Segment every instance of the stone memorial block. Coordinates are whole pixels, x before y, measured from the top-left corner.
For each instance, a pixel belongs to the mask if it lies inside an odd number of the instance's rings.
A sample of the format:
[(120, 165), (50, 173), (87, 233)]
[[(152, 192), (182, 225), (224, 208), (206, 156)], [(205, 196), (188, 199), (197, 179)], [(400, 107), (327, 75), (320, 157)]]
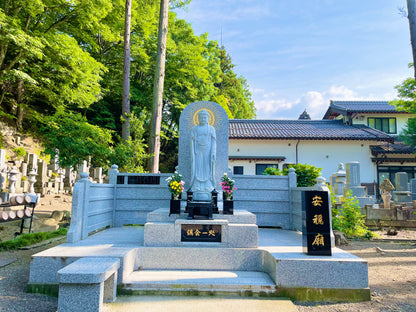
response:
[(356, 186), (360, 186), (360, 163), (358, 162), (351, 162), (346, 164), (346, 181), (347, 187)]
[(416, 200), (416, 178), (412, 179), (411, 180), (411, 192), (412, 200)]
[(338, 168), (337, 172), (333, 175), (335, 176), (335, 181), (333, 185), (333, 191), (335, 195), (343, 195), (344, 188), (346, 185), (346, 174), (343, 163), (338, 164)]
[(27, 176), (28, 172), (28, 164), (23, 162), (21, 165), (20, 170), (23, 176)]
[(346, 183), (344, 189), (344, 196), (346, 195), (349, 190), (353, 196), (362, 198), (366, 197), (366, 188), (360, 185), (360, 163), (358, 162), (351, 162), (346, 164)]
[(399, 172), (395, 174), (395, 185), (396, 183), (395, 191), (392, 192), (394, 202), (399, 203), (411, 202), (412, 198), (411, 194), (409, 190), (408, 179), (408, 174), (405, 172)]
[(398, 191), (409, 191), (408, 184), (408, 174), (405, 172), (399, 172), (395, 174), (395, 190)]
[(28, 168), (29, 170), (33, 169), (37, 170), (38, 166), (38, 159), (37, 155), (32, 153), (28, 153), (26, 156), (26, 158), (25, 162), (28, 163)]
[[(217, 190), (222, 190), (219, 184), (221, 178), (228, 168), (228, 138), (229, 124), (228, 117), (225, 111), (218, 103), (203, 101), (189, 104), (183, 111), (180, 117), (179, 128), (179, 164), (178, 169), (185, 182), (185, 189), (191, 188), (191, 179), (193, 175), (193, 161), (198, 162), (203, 158), (192, 157), (192, 146), (195, 146), (195, 137), (198, 130), (200, 113), (204, 109), (208, 114), (208, 125), (205, 127), (209, 129), (206, 134), (211, 138), (214, 138), (216, 147), (214, 154), (215, 159), (210, 159), (210, 168), (213, 172), (213, 187)], [(206, 170), (202, 175), (209, 171)], [(221, 192), (217, 192), (222, 196)], [(212, 160), (215, 162), (212, 164)]]
[(98, 183), (103, 183), (102, 171), (102, 167), (97, 167), (93, 169), (93, 175), (94, 181), (96, 181)]
[(35, 187), (37, 188), (41, 188), (45, 186), (49, 180), (48, 175), (48, 167), (46, 162), (42, 160), (39, 159), (37, 165), (37, 173), (38, 175), (36, 184), (35, 182)]
[(6, 150), (4, 149), (0, 149), (0, 172), (6, 165)]
[(331, 246), (331, 232), (330, 213), (328, 195), (328, 191), (302, 191), (302, 207), (303, 223), (302, 227), (303, 247), (304, 252), (310, 255), (325, 255), (330, 256), (332, 255)]
[(86, 160), (83, 161), (83, 162), (77, 165), (77, 171), (76, 180), (77, 180), (81, 179), (80, 174), (84, 172), (89, 173), (89, 169), (88, 164)]

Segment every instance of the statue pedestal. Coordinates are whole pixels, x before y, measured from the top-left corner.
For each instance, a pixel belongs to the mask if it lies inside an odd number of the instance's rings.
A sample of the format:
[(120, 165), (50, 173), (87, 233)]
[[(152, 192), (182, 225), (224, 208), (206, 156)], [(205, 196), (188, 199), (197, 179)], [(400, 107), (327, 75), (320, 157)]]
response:
[(214, 214), (212, 220), (187, 220), (187, 214), (183, 213), (179, 215), (169, 215), (169, 209), (162, 208), (154, 211), (148, 214), (144, 232), (144, 246), (149, 247), (213, 247), (236, 248), (252, 248), (258, 246), (258, 228), (256, 224), (256, 216), (245, 210), (235, 210), (233, 215)]

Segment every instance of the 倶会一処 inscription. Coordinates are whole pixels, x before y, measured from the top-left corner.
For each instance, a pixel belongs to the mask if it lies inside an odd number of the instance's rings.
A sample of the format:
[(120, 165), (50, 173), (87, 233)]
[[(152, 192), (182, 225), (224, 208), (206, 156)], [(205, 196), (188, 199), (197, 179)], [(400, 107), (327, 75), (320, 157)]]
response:
[(221, 225), (197, 224), (181, 224), (181, 241), (184, 242), (221, 242)]

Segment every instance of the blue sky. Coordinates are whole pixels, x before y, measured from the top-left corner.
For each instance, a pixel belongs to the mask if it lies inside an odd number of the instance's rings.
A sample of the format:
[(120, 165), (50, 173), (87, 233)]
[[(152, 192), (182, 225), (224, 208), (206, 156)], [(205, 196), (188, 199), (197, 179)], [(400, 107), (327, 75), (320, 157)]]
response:
[(222, 42), (231, 56), (237, 73), (247, 79), (257, 110), (257, 119), (297, 119), (305, 108), (313, 119), (321, 119), (329, 104), (329, 100), (392, 100), (397, 95), (394, 86), (414, 73), (407, 66), (412, 60), (409, 32), (408, 20), (399, 13), (399, 8), (406, 8), (406, 0), (243, 0), (192, 0), (187, 10), (182, 9), (176, 10), (178, 17), (190, 22), (196, 34), (209, 33), (209, 38), (220, 42), (222, 28)]

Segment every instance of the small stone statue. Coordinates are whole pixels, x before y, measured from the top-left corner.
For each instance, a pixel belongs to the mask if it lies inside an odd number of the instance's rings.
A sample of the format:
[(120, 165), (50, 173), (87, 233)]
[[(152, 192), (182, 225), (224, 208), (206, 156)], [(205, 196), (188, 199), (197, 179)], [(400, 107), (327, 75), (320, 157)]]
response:
[(190, 186), (191, 189), (194, 193), (194, 200), (207, 201), (211, 199), (211, 193), (215, 185), (214, 174), (215, 170), (216, 150), (216, 135), (215, 128), (209, 125), (209, 113), (205, 110), (201, 110), (198, 115), (199, 124), (193, 127), (191, 131), (191, 150), (192, 170), (192, 174)]
[(381, 196), (383, 200), (384, 206), (384, 208), (389, 209), (390, 207), (390, 201), (392, 197), (391, 193), (389, 193), (395, 189), (395, 188), (389, 179), (384, 179), (382, 183), (379, 188), (382, 192), (382, 194)]

